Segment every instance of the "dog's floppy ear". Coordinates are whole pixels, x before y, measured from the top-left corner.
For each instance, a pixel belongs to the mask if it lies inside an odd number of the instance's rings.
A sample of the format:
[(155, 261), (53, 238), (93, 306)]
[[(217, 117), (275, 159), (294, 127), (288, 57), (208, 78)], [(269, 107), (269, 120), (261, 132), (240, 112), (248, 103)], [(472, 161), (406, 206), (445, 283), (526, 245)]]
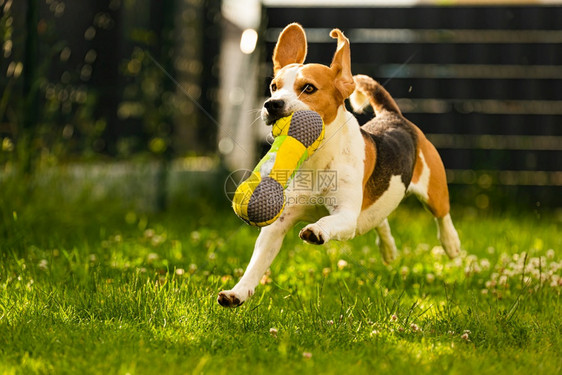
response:
[(273, 53), (274, 74), (276, 75), (279, 70), (285, 66), (294, 63), (302, 64), (304, 62), (307, 52), (307, 44), (305, 32), (301, 25), (297, 23), (292, 23), (283, 30), (280, 35)]
[(330, 67), (335, 73), (335, 86), (342, 95), (344, 99), (348, 98), (353, 92), (355, 88), (355, 84), (351, 70), (350, 46), (349, 41), (339, 29), (333, 29), (330, 34), (331, 37), (338, 40), (337, 48)]

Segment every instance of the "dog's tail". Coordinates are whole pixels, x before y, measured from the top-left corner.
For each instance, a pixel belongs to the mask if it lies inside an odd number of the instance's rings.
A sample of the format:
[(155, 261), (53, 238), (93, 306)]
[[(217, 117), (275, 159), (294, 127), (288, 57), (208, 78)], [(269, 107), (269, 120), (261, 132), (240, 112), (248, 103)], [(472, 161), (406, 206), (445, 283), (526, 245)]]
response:
[(399, 107), (391, 96), (382, 85), (367, 75), (354, 75), (354, 79), (356, 86), (355, 90), (350, 97), (350, 102), (353, 108), (356, 113), (362, 113), (364, 109), (370, 104), (373, 108), (376, 115), (378, 115), (385, 111), (401, 114)]

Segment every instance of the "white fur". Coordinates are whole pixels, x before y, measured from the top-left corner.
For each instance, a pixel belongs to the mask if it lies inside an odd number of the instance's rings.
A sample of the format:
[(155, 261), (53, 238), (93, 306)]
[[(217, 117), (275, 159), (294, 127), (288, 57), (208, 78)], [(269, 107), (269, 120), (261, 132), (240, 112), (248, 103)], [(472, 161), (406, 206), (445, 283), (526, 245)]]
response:
[(376, 230), (378, 234), (378, 238), (377, 243), (384, 261), (387, 264), (392, 262), (396, 258), (397, 254), (397, 250), (395, 242), (392, 236), (389, 224), (387, 219), (384, 219), (381, 224), (376, 227)]
[[(282, 100), (286, 103), (286, 107), (287, 113), (289, 113), (300, 110), (311, 110), (306, 104), (299, 100), (300, 93), (296, 93), (294, 89), (294, 84), (301, 67), (297, 65), (293, 66), (286, 69), (283, 76), (283, 86), (279, 89), (271, 94), (271, 99), (276, 100)], [(264, 106), (262, 109), (262, 118), (265, 118), (265, 115), (267, 115), (267, 110)]]
[(351, 95), (349, 99), (349, 100), (354, 112), (359, 113), (363, 113), (364, 109), (369, 105), (369, 101), (367, 97), (361, 92), (357, 90), (355, 90)]
[(303, 165), (303, 169), (326, 170), (335, 173), (337, 185), (336, 189), (331, 191), (313, 191), (312, 194), (321, 195), (329, 202), (326, 206), (330, 215), (322, 217), (316, 222), (305, 227), (301, 232), (301, 238), (306, 231), (311, 231), (322, 238), (325, 243), (331, 239), (344, 240), (354, 238), (357, 220), (361, 211), (363, 168), (353, 168), (349, 166), (363, 166), (365, 157), (365, 147), (356, 118), (341, 105), (334, 121), (326, 126), (325, 141), (312, 157)]
[(460, 240), (457, 232), (453, 224), (449, 213), (442, 218), (435, 218), (437, 224), (438, 230), (438, 237), (443, 246), (444, 249), (449, 257), (452, 258), (458, 255), (460, 251)]
[(358, 234), (363, 234), (369, 231), (374, 227), (379, 226), (382, 222), (399, 204), (404, 197), (406, 190), (400, 175), (391, 176), (388, 189), (369, 207), (362, 212), (357, 223)]

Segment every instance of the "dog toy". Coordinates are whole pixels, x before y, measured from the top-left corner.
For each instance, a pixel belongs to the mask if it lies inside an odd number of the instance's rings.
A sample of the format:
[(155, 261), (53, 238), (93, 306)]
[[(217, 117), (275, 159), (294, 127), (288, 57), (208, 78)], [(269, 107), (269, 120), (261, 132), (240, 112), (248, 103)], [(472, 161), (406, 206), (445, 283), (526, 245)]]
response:
[(240, 218), (251, 225), (262, 227), (273, 223), (281, 214), (285, 205), (285, 196), (284, 191), (288, 184), (302, 164), (306, 160), (316, 151), (324, 138), (324, 124), (319, 114), (311, 110), (295, 111), (294, 113), (278, 120), (273, 124), (272, 133), (274, 140), (271, 148), (266, 155), (262, 158), (248, 178), (238, 186), (233, 198), (233, 209)]

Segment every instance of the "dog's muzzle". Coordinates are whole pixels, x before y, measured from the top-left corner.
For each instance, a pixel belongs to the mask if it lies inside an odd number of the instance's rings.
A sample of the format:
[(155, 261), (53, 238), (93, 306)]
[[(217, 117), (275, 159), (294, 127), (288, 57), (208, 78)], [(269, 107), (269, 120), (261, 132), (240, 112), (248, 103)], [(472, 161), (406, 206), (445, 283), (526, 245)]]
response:
[(276, 121), (281, 118), (287, 116), (287, 114), (285, 111), (285, 101), (280, 99), (269, 99), (264, 103), (264, 107), (265, 111), (262, 112), (262, 116), (267, 125), (271, 125)]

